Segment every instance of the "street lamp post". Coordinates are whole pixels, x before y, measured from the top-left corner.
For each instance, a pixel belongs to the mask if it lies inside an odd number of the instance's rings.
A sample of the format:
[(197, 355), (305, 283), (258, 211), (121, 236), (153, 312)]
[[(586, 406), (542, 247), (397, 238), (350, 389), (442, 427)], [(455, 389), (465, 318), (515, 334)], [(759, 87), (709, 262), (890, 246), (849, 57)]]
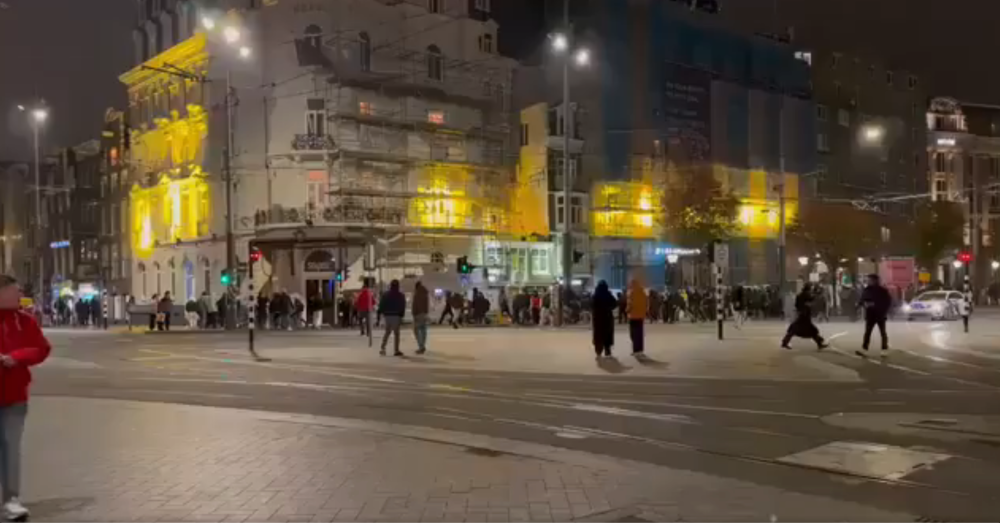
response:
[[(570, 0), (564, 0), (564, 33), (559, 33), (552, 36), (551, 43), (553, 51), (563, 54), (562, 89), (563, 113), (563, 171), (562, 182), (563, 212), (561, 257), (562, 261), (562, 275), (556, 310), (556, 325), (562, 325), (564, 320), (565, 301), (572, 286), (572, 230), (571, 226), (572, 208), (571, 193), (573, 189), (571, 164), (572, 158), (570, 147), (574, 126), (573, 111), (571, 105), (570, 74), (570, 46), (572, 35), (572, 27), (570, 21)], [(587, 67), (591, 59), (589, 50), (581, 47), (571, 54), (578, 67)]]
[(41, 126), (48, 119), (48, 110), (43, 107), (36, 107), (30, 110), (22, 105), (18, 105), (19, 111), (28, 113), (33, 133), (34, 178), (35, 190), (35, 214), (37, 231), (35, 242), (38, 249), (38, 275), (37, 282), (38, 288), (36, 292), (38, 299), (36, 306), (37, 311), (43, 311), (45, 294), (44, 287), (44, 244), (41, 239), (43, 229), (42, 224), (41, 196), (40, 153), (39, 135)]

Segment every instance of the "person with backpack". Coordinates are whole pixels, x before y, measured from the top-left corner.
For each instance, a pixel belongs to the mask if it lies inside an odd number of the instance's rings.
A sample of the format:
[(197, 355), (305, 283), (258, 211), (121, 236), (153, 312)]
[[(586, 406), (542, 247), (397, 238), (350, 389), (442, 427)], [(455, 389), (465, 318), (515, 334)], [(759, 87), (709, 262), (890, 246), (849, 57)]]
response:
[(30, 367), (40, 364), (50, 355), (51, 348), (35, 318), (19, 308), (22, 294), (17, 281), (12, 277), (0, 274), (0, 456), (0, 485), (4, 515), (8, 521), (25, 521), (30, 513), (20, 502), (20, 485), (21, 443), (28, 409), (29, 385), (31, 381)]

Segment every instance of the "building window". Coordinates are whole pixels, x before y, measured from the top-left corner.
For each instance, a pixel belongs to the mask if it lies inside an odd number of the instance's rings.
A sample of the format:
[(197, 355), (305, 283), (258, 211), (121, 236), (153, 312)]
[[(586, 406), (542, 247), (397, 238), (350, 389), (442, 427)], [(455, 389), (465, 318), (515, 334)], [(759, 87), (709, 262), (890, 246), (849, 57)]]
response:
[(326, 136), (326, 130), (325, 123), (326, 115), (325, 110), (308, 110), (306, 113), (306, 131), (309, 136)]
[(549, 263), (549, 249), (541, 248), (539, 249), (531, 249), (531, 272), (534, 274), (547, 274), (550, 272)]
[(912, 75), (908, 77), (908, 89), (913, 90), (917, 88), (918, 82), (917, 78)]
[(842, 94), (842, 84), (839, 82), (834, 82), (835, 94), (838, 100), (838, 102)]
[(821, 132), (817, 134), (817, 150), (821, 152), (829, 152), (829, 143), (828, 136), (825, 132)]
[(582, 201), (581, 197), (577, 196), (573, 196), (571, 199), (570, 216), (571, 224), (576, 225), (583, 223), (583, 214)]
[(430, 45), (427, 49), (427, 74), (430, 79), (439, 81), (443, 80), (443, 59), (441, 51), (436, 45)]
[(429, 12), (434, 13), (441, 13), (441, 8), (442, 0), (428, 0), (428, 8)]
[(427, 119), (428, 123), (436, 124), (441, 125), (445, 123), (445, 115), (443, 111), (428, 111), (427, 115)]
[(529, 145), (529, 127), (527, 123), (522, 123), (520, 126), (520, 143), (522, 147)]
[(838, 121), (841, 126), (848, 127), (850, 126), (850, 114), (847, 110), (843, 109), (838, 109)]
[(880, 183), (883, 188), (887, 185), (888, 177), (887, 172), (885, 171), (881, 171), (880, 174)]
[(487, 12), (487, 13), (491, 11), (491, 4), (490, 0), (475, 0), (474, 7), (478, 10), (483, 12)]
[(945, 154), (941, 153), (934, 153), (935, 172), (944, 173), (948, 172), (947, 169)]
[(894, 85), (894, 73), (891, 71), (886, 71), (886, 81), (887, 85), (891, 86)]
[(359, 102), (359, 114), (368, 116), (373, 115), (373, 110), (371, 102)]
[(493, 53), (493, 38), (492, 34), (485, 34), (479, 37), (479, 43), (480, 51), (486, 53)]
[(817, 111), (817, 120), (824, 122), (828, 120), (828, 108), (824, 105), (819, 105), (819, 103), (816, 107)]
[(366, 72), (371, 70), (371, 52), (372, 52), (370, 36), (365, 32), (361, 32), (359, 35), (359, 63), (361, 70)]
[(322, 29), (316, 25), (309, 25), (305, 30), (305, 41), (308, 46), (316, 49), (320, 49), (322, 44)]

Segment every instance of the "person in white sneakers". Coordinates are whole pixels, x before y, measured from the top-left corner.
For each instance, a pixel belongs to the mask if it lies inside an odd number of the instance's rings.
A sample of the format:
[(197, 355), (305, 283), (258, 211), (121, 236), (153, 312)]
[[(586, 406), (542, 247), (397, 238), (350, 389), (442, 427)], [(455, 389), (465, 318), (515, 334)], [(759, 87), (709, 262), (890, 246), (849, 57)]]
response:
[(28, 391), (31, 378), (29, 367), (39, 364), (47, 358), (51, 349), (38, 324), (33, 316), (20, 310), (21, 291), (16, 279), (0, 274), (0, 486), (6, 520), (23, 521), (27, 519), (29, 512), (20, 502), (20, 475), (21, 443), (27, 411)]

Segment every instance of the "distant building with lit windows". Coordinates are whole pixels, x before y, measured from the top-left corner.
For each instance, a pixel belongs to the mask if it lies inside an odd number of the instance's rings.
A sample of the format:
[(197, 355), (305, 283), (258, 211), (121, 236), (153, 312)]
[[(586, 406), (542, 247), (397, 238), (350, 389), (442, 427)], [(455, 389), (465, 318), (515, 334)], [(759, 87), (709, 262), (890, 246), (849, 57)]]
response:
[[(927, 132), (926, 153), (928, 158), (927, 181), (930, 187), (930, 195), (933, 200), (954, 202), (963, 206), (968, 222), (965, 233), (965, 242), (974, 259), (972, 263), (974, 288), (981, 289), (995, 280), (996, 270), (992, 268), (992, 262), (1000, 259), (1000, 106), (962, 102), (952, 98), (936, 97), (931, 100), (925, 115)], [(936, 277), (943, 281), (952, 280), (957, 285), (951, 264), (953, 257), (943, 258)]]

